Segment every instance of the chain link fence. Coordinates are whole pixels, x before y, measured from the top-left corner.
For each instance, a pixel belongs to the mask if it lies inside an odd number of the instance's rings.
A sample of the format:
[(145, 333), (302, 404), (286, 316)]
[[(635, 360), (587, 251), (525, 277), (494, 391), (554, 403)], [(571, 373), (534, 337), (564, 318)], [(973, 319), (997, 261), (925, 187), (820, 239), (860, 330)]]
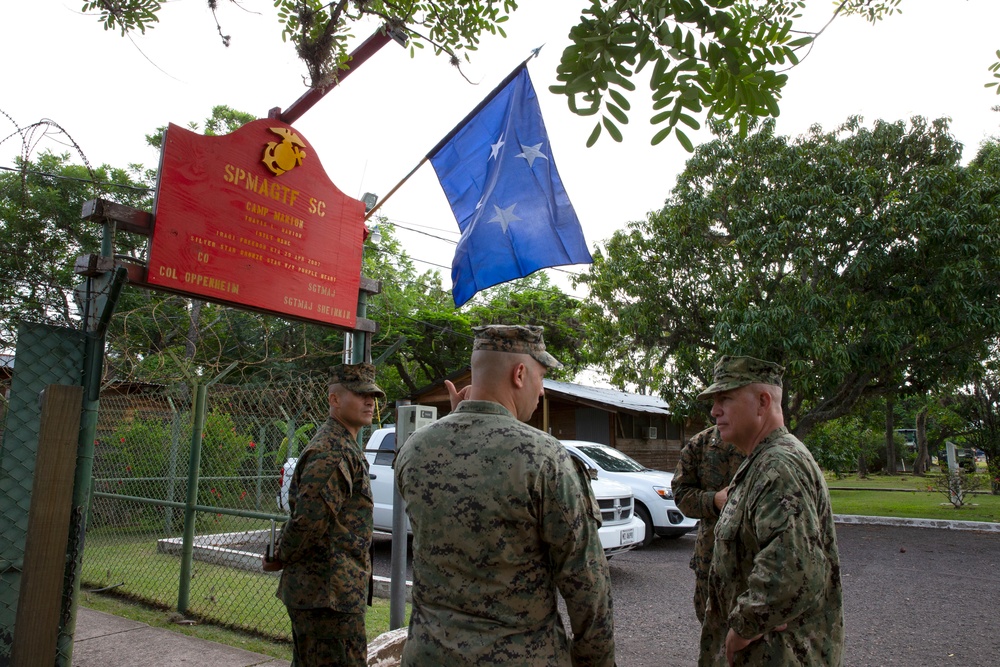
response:
[[(301, 451), (329, 413), (325, 376), (256, 386), (209, 385), (202, 429), (193, 428), (197, 405), (189, 386), (118, 386), (102, 391), (95, 449), (93, 493), (84, 553), (82, 578), (84, 591), (107, 591), (161, 607), (177, 609), (192, 617), (277, 640), (290, 640), (290, 626), (284, 606), (275, 596), (278, 576), (260, 571), (261, 557), (270, 538), (272, 519), (279, 522), (285, 517), (278, 504), (283, 461)], [(193, 435), (200, 430), (200, 465), (191, 470)], [(185, 514), (193, 521), (193, 539), (185, 543)], [(191, 557), (188, 582), (184, 583), (184, 561)], [(190, 505), (189, 490), (196, 479), (197, 497)]]

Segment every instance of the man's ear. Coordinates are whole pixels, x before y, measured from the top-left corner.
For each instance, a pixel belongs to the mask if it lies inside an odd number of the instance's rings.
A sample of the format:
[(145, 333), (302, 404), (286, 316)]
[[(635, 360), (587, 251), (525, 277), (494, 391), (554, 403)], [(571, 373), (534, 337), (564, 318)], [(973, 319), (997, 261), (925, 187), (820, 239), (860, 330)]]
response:
[(758, 404), (762, 413), (766, 413), (771, 409), (772, 399), (771, 393), (763, 389), (759, 389), (757, 392), (758, 398)]
[(512, 382), (516, 388), (524, 387), (527, 371), (526, 365), (523, 363), (519, 363), (513, 366), (511, 373)]

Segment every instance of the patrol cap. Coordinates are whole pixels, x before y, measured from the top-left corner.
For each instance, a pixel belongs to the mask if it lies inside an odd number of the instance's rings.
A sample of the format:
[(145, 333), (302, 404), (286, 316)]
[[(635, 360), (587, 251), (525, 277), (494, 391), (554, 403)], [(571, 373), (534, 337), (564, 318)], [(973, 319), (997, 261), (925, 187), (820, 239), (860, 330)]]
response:
[(697, 396), (698, 400), (710, 399), (712, 395), (718, 393), (738, 388), (755, 383), (761, 383), (781, 387), (784, 368), (778, 364), (747, 356), (731, 356), (725, 355), (719, 359), (714, 368), (712, 384)]
[(543, 328), (539, 326), (521, 325), (489, 325), (473, 328), (475, 335), (473, 351), (479, 350), (505, 352), (519, 354), (527, 354), (547, 368), (554, 369), (563, 368), (562, 364), (546, 351), (543, 336)]
[(382, 398), (386, 398), (383, 390), (375, 384), (375, 366), (369, 363), (361, 363), (352, 365), (343, 364), (331, 368), (330, 384), (340, 384), (354, 393), (364, 395), (377, 395)]

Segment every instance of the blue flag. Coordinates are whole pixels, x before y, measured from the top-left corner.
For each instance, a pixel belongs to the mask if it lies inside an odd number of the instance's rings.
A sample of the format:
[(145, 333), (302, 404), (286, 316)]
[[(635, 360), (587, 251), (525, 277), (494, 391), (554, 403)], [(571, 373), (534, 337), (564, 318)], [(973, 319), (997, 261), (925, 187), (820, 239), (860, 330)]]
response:
[(452, 266), (453, 296), (456, 307), (462, 305), (481, 289), (528, 275), (542, 268), (592, 262), (580, 224), (557, 171), (543, 122), (538, 101), (526, 68), (522, 66), (468, 117), (428, 156), (435, 170), (458, 222), (461, 234)]

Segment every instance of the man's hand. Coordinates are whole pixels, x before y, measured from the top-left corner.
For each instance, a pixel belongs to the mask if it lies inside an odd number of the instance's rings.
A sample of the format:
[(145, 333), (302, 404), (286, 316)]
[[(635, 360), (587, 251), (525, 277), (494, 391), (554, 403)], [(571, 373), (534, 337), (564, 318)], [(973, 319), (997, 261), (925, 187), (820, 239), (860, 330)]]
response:
[(270, 572), (279, 571), (283, 569), (283, 562), (277, 559), (268, 559), (265, 555), (262, 559), (262, 570), (266, 572)]
[(467, 398), (471, 385), (464, 387), (460, 390), (457, 390), (454, 384), (449, 380), (445, 380), (444, 384), (448, 390), (451, 404), (451, 409), (455, 410), (460, 402)]
[(727, 500), (728, 496), (728, 486), (720, 490), (715, 493), (714, 500), (714, 504), (717, 510), (721, 511), (725, 504)]
[[(742, 650), (752, 643), (761, 639), (764, 634), (760, 634), (750, 639), (745, 639), (736, 633), (734, 630), (730, 629), (727, 634), (725, 643), (727, 664), (732, 667), (734, 664), (735, 653)], [(773, 631), (783, 631), (787, 628), (787, 624), (783, 624), (774, 628)]]

